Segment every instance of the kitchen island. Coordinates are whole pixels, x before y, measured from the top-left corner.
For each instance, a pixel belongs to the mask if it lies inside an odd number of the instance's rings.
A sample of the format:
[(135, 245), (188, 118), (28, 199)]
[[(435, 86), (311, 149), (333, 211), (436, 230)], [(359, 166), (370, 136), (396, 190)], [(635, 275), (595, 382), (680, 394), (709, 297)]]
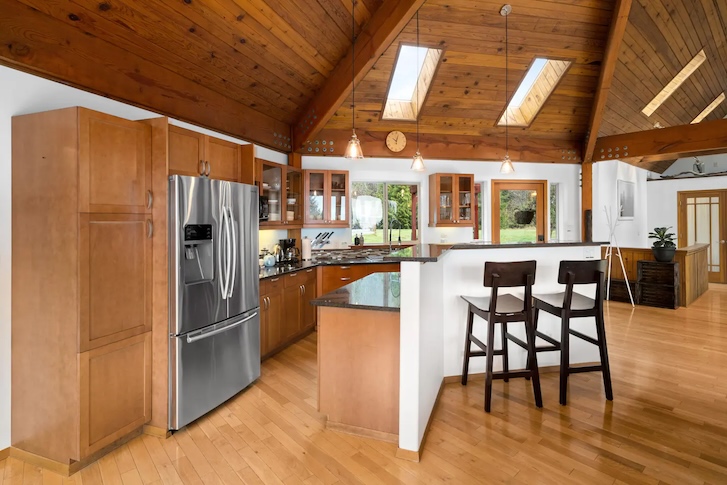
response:
[(400, 352), (399, 304), (400, 292), (399, 273), (389, 272), (372, 274), (313, 300), (311, 304), (317, 306), (318, 316), (318, 410), (327, 415), (327, 428), (397, 443), (399, 430), (399, 380)]
[[(445, 377), (461, 375), (467, 306), (460, 296), (486, 296), (490, 291), (482, 286), (485, 261), (513, 261), (536, 260), (537, 267), (533, 293), (562, 292), (564, 287), (556, 282), (560, 261), (596, 259), (600, 257), (600, 242), (590, 243), (568, 242), (563, 243), (509, 244), (500, 245), (488, 244), (420, 245), (396, 251), (385, 257), (383, 261), (400, 262), (399, 333), (399, 409), (398, 456), (417, 461), (426, 430)], [(599, 360), (598, 348), (574, 339), (570, 352), (572, 364), (595, 362)], [(560, 338), (560, 321), (551, 315), (541, 314), (538, 329), (547, 335)], [(526, 353), (518, 347), (510, 345), (510, 369), (525, 368)], [(593, 319), (575, 319), (572, 326), (586, 334), (595, 335), (595, 327)], [(538, 366), (557, 365), (560, 358), (557, 352), (538, 354)], [(484, 372), (485, 359), (473, 359), (470, 365), (470, 373)], [(476, 318), (474, 334), (480, 339), (484, 338), (484, 325)], [(589, 297), (595, 295), (595, 285), (578, 289)], [(524, 340), (524, 328), (519, 329), (513, 326), (510, 332)], [(501, 364), (500, 359), (495, 358), (496, 371)]]

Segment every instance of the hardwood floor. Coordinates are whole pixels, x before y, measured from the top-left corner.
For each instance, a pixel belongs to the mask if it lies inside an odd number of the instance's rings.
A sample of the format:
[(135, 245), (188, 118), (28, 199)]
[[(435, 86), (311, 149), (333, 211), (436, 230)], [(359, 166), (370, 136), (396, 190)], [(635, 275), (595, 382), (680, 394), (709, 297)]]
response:
[(535, 409), (529, 384), (522, 379), (494, 383), (492, 413), (483, 412), (483, 379), (474, 377), (466, 388), (456, 383), (446, 384), (419, 464), (395, 459), (395, 445), (324, 430), (322, 416), (316, 412), (316, 343), (314, 334), (263, 364), (262, 377), (252, 388), (167, 440), (141, 436), (67, 479), (11, 458), (0, 462), (0, 485), (19, 484), (228, 484), (441, 483), (478, 483), (679, 484), (727, 483), (727, 302), (727, 287), (712, 285), (711, 290), (688, 309), (666, 310), (609, 303), (607, 310), (607, 327), (615, 400), (611, 404), (604, 399), (600, 373), (571, 375), (568, 407), (558, 405), (558, 374), (542, 374), (544, 409)]

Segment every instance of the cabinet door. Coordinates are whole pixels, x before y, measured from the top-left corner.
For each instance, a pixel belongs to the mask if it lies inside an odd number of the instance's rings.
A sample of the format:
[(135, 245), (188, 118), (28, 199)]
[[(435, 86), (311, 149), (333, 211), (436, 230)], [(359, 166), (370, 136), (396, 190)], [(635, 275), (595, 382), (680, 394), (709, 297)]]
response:
[(435, 193), (436, 194), (435, 207), (437, 214), (436, 220), (438, 225), (453, 225), (455, 220), (455, 183), (454, 176), (450, 174), (437, 174), (435, 178), (436, 182)]
[(284, 304), (284, 308), (282, 326), (282, 335), (283, 341), (287, 341), (294, 337), (299, 332), (301, 316), (302, 285), (298, 285), (285, 288), (283, 296)]
[(329, 224), (335, 227), (348, 227), (349, 223), (349, 214), (350, 210), (348, 171), (330, 171), (328, 175), (328, 218)]
[(310, 304), (311, 300), (315, 299), (316, 295), (316, 285), (315, 272), (312, 270), (306, 270), (312, 272), (313, 276), (306, 279), (303, 284), (303, 293), (301, 301), (301, 320), (300, 331), (314, 327), (316, 324), (316, 316), (317, 314), (316, 307)]
[(80, 218), (79, 257), (80, 275), (79, 282), (80, 298), (79, 307), (80, 322), (79, 351), (89, 350), (151, 330), (152, 263), (152, 243), (151, 234), (153, 230), (149, 217), (139, 214), (82, 214)]
[(285, 172), (286, 174), (286, 199), (284, 205), (286, 209), (284, 218), (287, 225), (291, 225), (295, 227), (302, 227), (303, 221), (303, 191), (304, 187), (302, 170), (288, 167)]
[(260, 226), (281, 226), (283, 223), (283, 209), (285, 201), (284, 178), (284, 166), (263, 160), (257, 159), (260, 173), (259, 180), (259, 194), (268, 199), (268, 222), (260, 222)]
[(81, 459), (88, 456), (147, 423), (151, 417), (151, 333), (147, 332), (121, 341), (79, 354), (80, 412), (80, 441)]
[(474, 225), (474, 217), (473, 204), (476, 203), (474, 196), (474, 175), (458, 175), (455, 177), (456, 183), (456, 210), (455, 214), (456, 218), (456, 224), (461, 225), (470, 226)]
[[(260, 297), (259, 307), (260, 319), (260, 353), (261, 357), (266, 355), (269, 350), (267, 346), (268, 317), (267, 296), (261, 292)], [(262, 284), (261, 289), (262, 291)]]
[(210, 178), (237, 182), (240, 178), (241, 172), (241, 148), (238, 144), (219, 139), (212, 137), (207, 137), (207, 143), (206, 160), (209, 164), (208, 169)]
[(328, 217), (330, 214), (330, 209), (328, 209), (326, 184), (327, 185), (327, 171), (304, 170), (305, 180), (305, 211), (304, 222), (306, 226), (315, 227), (328, 227)]
[(283, 344), (285, 339), (283, 333), (284, 312), (285, 308), (282, 288), (281, 290), (267, 294), (268, 302), (267, 308), (265, 311), (267, 317), (266, 334), (266, 348), (268, 353)]
[(79, 211), (87, 213), (151, 213), (151, 127), (145, 123), (130, 121), (84, 109), (79, 109)]
[(169, 144), (169, 170), (170, 174), (174, 174), (192, 176), (199, 176), (203, 174), (206, 168), (204, 164), (205, 156), (205, 135), (200, 133), (178, 127), (173, 125), (169, 125), (168, 146)]

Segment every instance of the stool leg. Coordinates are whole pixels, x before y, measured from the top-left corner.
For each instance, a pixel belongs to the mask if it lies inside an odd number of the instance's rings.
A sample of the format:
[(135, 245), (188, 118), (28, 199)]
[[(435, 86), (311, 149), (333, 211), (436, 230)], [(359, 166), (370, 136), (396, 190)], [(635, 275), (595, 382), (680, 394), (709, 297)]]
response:
[(503, 355), (502, 353), (503, 372), (505, 373), (504, 382), (509, 382), (509, 378), (506, 376), (509, 371), (508, 348), (508, 342), (506, 337), (507, 329), (507, 323), (503, 322), (500, 324), (501, 328), (501, 333), (502, 347)]
[(569, 312), (564, 311), (561, 320), (562, 329), (561, 334), (561, 349), (560, 372), (560, 396), (559, 401), (561, 405), (566, 405), (567, 401), (567, 385), (569, 370), (569, 322), (570, 316)]
[(492, 384), (493, 376), (494, 344), (495, 322), (491, 321), (494, 316), (490, 313), (490, 319), (488, 322), (488, 326), (486, 360), (485, 398), (485, 403), (484, 405), (485, 411), (489, 413), (491, 408), (491, 402)]
[[(533, 348), (535, 348), (535, 344), (536, 340), (535, 331), (537, 330), (537, 326), (539, 315), (539, 308), (534, 307), (532, 311), (532, 316), (533, 322), (532, 326), (533, 340)], [(528, 366), (528, 370), (532, 370), (530, 366), (531, 363), (530, 352), (528, 349), (528, 354), (526, 357), (526, 362)], [(527, 375), (525, 379), (529, 381), (531, 378)], [(537, 358), (533, 361), (537, 362)]]
[(470, 355), (471, 347), (470, 339), (470, 335), (473, 330), (473, 321), (474, 315), (472, 311), (470, 306), (468, 306), (468, 316), (465, 340), (464, 354), (462, 375), (461, 380), (461, 385), (466, 385), (468, 378), (468, 371)]
[(539, 376), (539, 370), (537, 362), (537, 354), (535, 348), (535, 329), (533, 321), (525, 321), (526, 331), (526, 341), (528, 348), (528, 360), (527, 364), (531, 373), (533, 389), (536, 405), (538, 408), (542, 408), (542, 397)]
[(607, 400), (612, 401), (613, 399), (613, 395), (611, 381), (610, 369), (608, 357), (603, 313), (601, 311), (596, 317), (596, 327), (599, 344), (599, 348), (605, 392)]

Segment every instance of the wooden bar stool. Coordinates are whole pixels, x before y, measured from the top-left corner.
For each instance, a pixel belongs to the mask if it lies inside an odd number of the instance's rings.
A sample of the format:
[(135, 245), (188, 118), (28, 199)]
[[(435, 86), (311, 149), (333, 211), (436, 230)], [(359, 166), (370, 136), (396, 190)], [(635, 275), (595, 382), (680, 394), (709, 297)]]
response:
[[(607, 260), (591, 260), (589, 261), (561, 261), (559, 270), (558, 283), (567, 285), (565, 292), (533, 295), (534, 305), (534, 334), (551, 345), (536, 348), (536, 352), (561, 351), (560, 370), (560, 405), (567, 405), (567, 383), (569, 374), (596, 371), (602, 371), (606, 398), (613, 401), (610, 371), (608, 359), (603, 312), (604, 290), (604, 277)], [(571, 368), (569, 364), (569, 339), (570, 335), (586, 341), (598, 347), (600, 354), (600, 365)], [(562, 322), (560, 342), (536, 329), (540, 310), (560, 317)], [(595, 317), (597, 338), (593, 338), (570, 328), (570, 318)], [(589, 298), (574, 291), (574, 285), (596, 284), (596, 292), (595, 299)]]
[[(531, 378), (537, 407), (542, 407), (542, 401), (535, 347), (535, 330), (532, 318), (532, 287), (535, 277), (536, 261), (523, 262), (486, 262), (484, 272), (484, 286), (492, 288), (491, 297), (477, 297), (461, 296), (468, 304), (468, 316), (465, 340), (464, 357), (461, 384), (467, 385), (469, 361), (471, 357), (486, 356), (485, 400), (484, 409), (490, 413), (492, 384), (492, 379), (502, 379), (507, 383), (509, 378), (522, 377)], [(526, 370), (509, 371), (507, 343), (510, 336), (507, 331), (507, 324), (513, 322), (525, 322), (527, 344), (523, 343), (528, 351), (528, 362)], [(487, 321), (487, 340), (486, 344), (473, 335), (474, 314)], [(499, 294), (499, 288), (525, 287), (525, 301), (509, 293)], [(498, 350), (494, 348), (495, 323), (501, 324), (502, 349)], [(493, 361), (495, 355), (501, 355), (503, 360), (503, 372), (493, 373)], [(475, 344), (480, 350), (471, 350), (471, 344)]]

